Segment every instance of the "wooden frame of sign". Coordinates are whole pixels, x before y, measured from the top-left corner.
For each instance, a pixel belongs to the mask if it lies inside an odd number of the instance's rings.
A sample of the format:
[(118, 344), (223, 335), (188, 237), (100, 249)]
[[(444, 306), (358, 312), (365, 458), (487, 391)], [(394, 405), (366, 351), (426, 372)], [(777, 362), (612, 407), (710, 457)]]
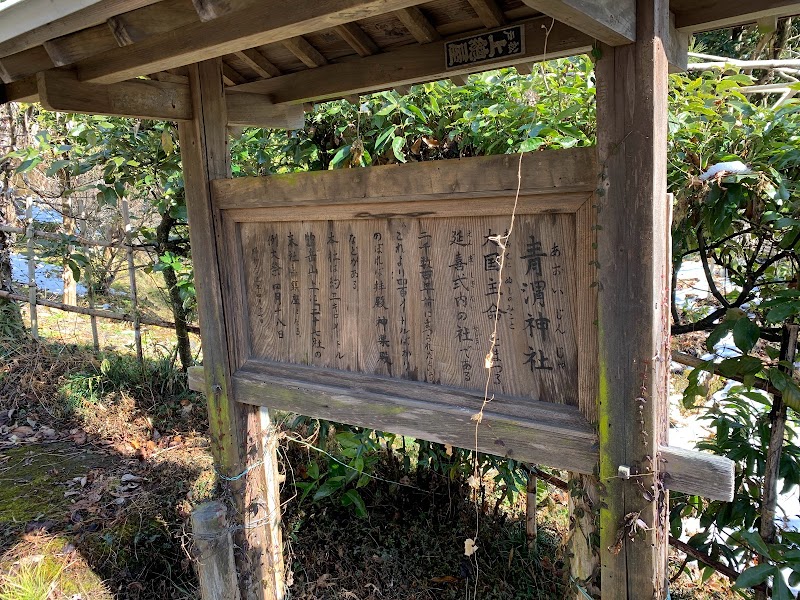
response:
[[(475, 423), (487, 384), (490, 399), (478, 436), (481, 451), (582, 472), (591, 472), (597, 460), (596, 433), (579, 411), (579, 402), (592, 403), (596, 368), (591, 339), (595, 304), (591, 273), (591, 201), (596, 173), (593, 149), (524, 155), (514, 234), (508, 243), (500, 287), (501, 240), (493, 237), (508, 230), (514, 205), (520, 159), (518, 155), (340, 171), (214, 181), (211, 189), (223, 224), (225, 299), (237, 369), (232, 378), (236, 400), (464, 447), (474, 447)], [(497, 313), (498, 332), (489, 372), (484, 367)]]

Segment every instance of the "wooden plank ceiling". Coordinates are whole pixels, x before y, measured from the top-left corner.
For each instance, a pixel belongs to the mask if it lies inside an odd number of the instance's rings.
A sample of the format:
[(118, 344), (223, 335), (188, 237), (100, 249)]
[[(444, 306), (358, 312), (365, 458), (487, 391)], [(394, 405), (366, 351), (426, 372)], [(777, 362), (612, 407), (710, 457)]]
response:
[[(104, 84), (144, 77), (171, 84), (186, 85), (186, 64), (222, 55), (225, 83), (233, 91), (274, 95), (274, 101), (295, 104), (362, 93), (449, 77), (458, 83), (465, 74), (497, 66), (518, 65), (524, 73), (533, 61), (588, 52), (595, 37), (603, 37), (603, 28), (588, 29), (597, 18), (593, 11), (597, 6), (611, 12), (617, 4), (609, 0), (597, 0), (591, 11), (582, 9), (586, 0), (331, 0), (321, 5), (312, 0), (141, 0), (105, 0), (64, 18), (0, 43), (0, 100), (35, 100), (38, 96), (36, 74), (57, 69), (72, 71), (77, 82)], [(743, 22), (768, 15), (800, 13), (800, 3), (786, 0), (672, 0), (676, 28), (688, 31)], [(446, 40), (514, 24), (524, 24), (527, 33), (525, 52), (509, 60), (447, 71), (443, 62)], [(626, 37), (610, 29), (604, 42), (623, 43)], [(548, 36), (545, 29), (553, 23), (552, 16), (570, 24), (557, 22)]]

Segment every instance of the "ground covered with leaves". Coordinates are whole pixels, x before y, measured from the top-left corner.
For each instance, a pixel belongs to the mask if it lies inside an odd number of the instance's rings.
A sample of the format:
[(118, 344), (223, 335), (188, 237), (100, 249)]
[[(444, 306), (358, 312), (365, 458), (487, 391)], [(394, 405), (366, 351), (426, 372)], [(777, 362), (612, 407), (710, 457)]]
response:
[[(194, 505), (217, 494), (217, 482), (208, 448), (204, 400), (187, 390), (183, 375), (176, 371), (170, 357), (146, 361), (143, 367), (127, 355), (107, 353), (99, 357), (82, 347), (28, 342), (0, 345), (0, 600), (198, 598), (197, 580), (187, 519)], [(300, 498), (311, 463), (326, 464), (327, 456), (308, 447), (289, 442), (281, 448), (291, 476), (284, 487), (284, 536), (290, 598), (302, 599), (382, 600), (479, 598), (494, 599), (545, 599), (571, 597), (563, 545), (568, 528), (565, 492), (551, 486), (541, 495), (538, 536), (534, 548), (525, 535), (524, 493), (513, 503), (501, 503), (488, 477), (477, 499), (464, 478), (404, 466), (395, 454), (384, 452), (372, 466), (370, 482), (360, 489), (366, 516), (337, 501)], [(674, 598), (727, 598), (729, 587), (713, 577), (701, 593), (685, 575), (674, 586)], [(474, 561), (464, 556), (464, 540), (474, 537), (478, 513), (481, 521)]]

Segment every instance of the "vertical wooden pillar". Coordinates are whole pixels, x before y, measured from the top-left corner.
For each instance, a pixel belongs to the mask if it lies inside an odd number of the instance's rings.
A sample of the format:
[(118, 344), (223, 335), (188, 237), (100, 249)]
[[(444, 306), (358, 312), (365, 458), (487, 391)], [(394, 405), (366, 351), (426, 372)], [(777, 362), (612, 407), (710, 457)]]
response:
[[(669, 231), (666, 177), (668, 64), (665, 49), (669, 33), (668, 0), (637, 0), (637, 42), (616, 48), (603, 46), (597, 65), (598, 152), (602, 173), (598, 194), (599, 368), (598, 416), (600, 444), (600, 544), (603, 598), (662, 600), (666, 595), (668, 534), (667, 525), (667, 495), (660, 482), (658, 443), (667, 443), (667, 392), (669, 357)], [(629, 467), (631, 478), (622, 478), (620, 467)]]
[(283, 598), (282, 553), (279, 525), (280, 506), (274, 438), (270, 431), (269, 418), (257, 408), (236, 403), (232, 393), (230, 377), (238, 366), (230, 343), (221, 278), (225, 262), (222, 251), (220, 216), (214, 205), (209, 181), (231, 177), (227, 130), (227, 114), (224, 96), (221, 59), (214, 59), (190, 66), (190, 84), (192, 95), (193, 120), (179, 125), (179, 132), (192, 253), (200, 319), (206, 392), (213, 452), (217, 469), (223, 477), (236, 512), (232, 519), (237, 527), (236, 542), (236, 564), (242, 598), (246, 600), (279, 600)]

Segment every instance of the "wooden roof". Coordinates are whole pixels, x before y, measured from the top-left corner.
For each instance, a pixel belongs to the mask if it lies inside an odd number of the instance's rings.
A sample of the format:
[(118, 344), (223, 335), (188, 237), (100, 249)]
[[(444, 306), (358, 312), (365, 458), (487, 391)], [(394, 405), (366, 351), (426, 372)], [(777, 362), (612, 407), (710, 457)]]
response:
[[(52, 77), (70, 78), (78, 84), (110, 84), (144, 77), (171, 85), (186, 85), (186, 64), (222, 56), (226, 84), (232, 92), (268, 94), (272, 102), (294, 104), (339, 97), (450, 77), (456, 80), (468, 73), (500, 66), (523, 65), (540, 60), (587, 52), (596, 39), (612, 45), (627, 43), (635, 37), (634, 0), (295, 0), (98, 0), (85, 8), (38, 26), (20, 21), (17, 35), (0, 41), (0, 100), (38, 100), (43, 85)], [(778, 0), (671, 0), (677, 41), (669, 44), (685, 51), (685, 33), (751, 22), (763, 17), (800, 14), (800, 1)], [(525, 51), (510, 57), (448, 69), (444, 61), (446, 40), (511, 25), (522, 25), (525, 30)]]

